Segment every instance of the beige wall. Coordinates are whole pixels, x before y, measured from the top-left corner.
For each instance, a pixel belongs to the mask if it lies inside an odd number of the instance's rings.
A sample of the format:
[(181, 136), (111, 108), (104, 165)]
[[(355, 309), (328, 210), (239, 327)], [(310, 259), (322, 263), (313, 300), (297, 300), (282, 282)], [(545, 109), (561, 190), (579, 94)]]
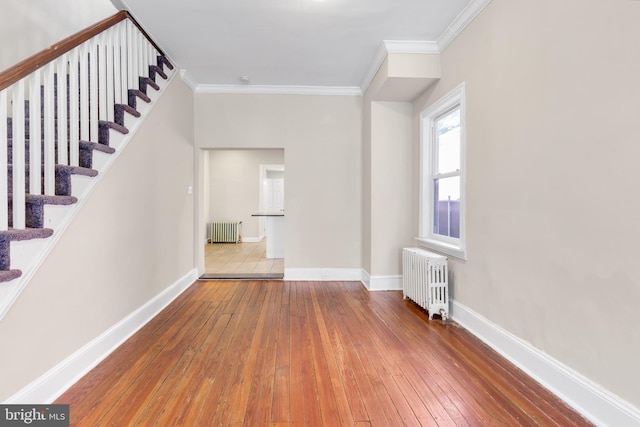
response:
[(262, 237), (264, 233), (259, 228), (259, 218), (250, 216), (260, 210), (260, 173), (259, 169), (260, 165), (284, 165), (284, 150), (280, 149), (261, 150), (208, 150), (209, 178), (209, 214), (207, 221), (218, 220), (242, 221), (242, 238), (255, 238)]
[(363, 98), (363, 186), (362, 190), (363, 210), (362, 222), (363, 234), (363, 267), (370, 275), (369, 289), (401, 288), (401, 248), (416, 245), (413, 223), (418, 219), (415, 210), (416, 184), (414, 177), (413, 159), (418, 155), (413, 139), (413, 100), (429, 86), (434, 84), (440, 77), (440, 55), (424, 54), (389, 53), (381, 65)]
[(362, 134), (362, 151), (361, 155), (362, 161), (362, 192), (361, 196), (362, 204), (362, 211), (361, 226), (362, 240), (361, 245), (362, 249), (361, 263), (363, 269), (367, 272), (371, 272), (371, 238), (372, 204), (371, 192), (372, 184), (371, 138), (372, 134), (371, 129), (371, 111), (372, 111), (370, 99), (365, 97), (363, 101)]
[(442, 81), (414, 104), (414, 142), (418, 144), (419, 112), (464, 80), (467, 85), (467, 209), (468, 262), (451, 260), (456, 300), (635, 405), (640, 407), (640, 391), (637, 380), (640, 331), (636, 305), (640, 298), (640, 277), (636, 245), (640, 235), (640, 205), (635, 196), (640, 178), (639, 160), (640, 110), (640, 48), (640, 2), (592, 0), (517, 2), (506, 0), (493, 0), (467, 29), (442, 53)]
[(77, 32), (116, 13), (116, 9), (109, 0), (28, 0), (3, 0), (0, 16), (0, 71), (4, 70), (11, 66)]
[(371, 260), (369, 273), (373, 276), (401, 275), (402, 271), (401, 259), (402, 247), (415, 246), (411, 207), (415, 196), (411, 182), (412, 174), (412, 134), (411, 130), (412, 104), (408, 102), (372, 102), (371, 107), (371, 227), (369, 231), (371, 242)]
[(286, 230), (285, 245), (286, 268), (361, 268), (361, 166), (361, 119), (362, 99), (356, 96), (256, 95), (232, 94), (195, 94), (195, 134), (197, 146), (201, 148), (284, 148), (286, 169), (285, 226)]
[(0, 323), (0, 341), (3, 349), (0, 353), (0, 402), (9, 397), (144, 304), (194, 268), (194, 196), (186, 193), (188, 186), (193, 185), (193, 94), (177, 77), (167, 89), (129, 144), (104, 177), (26, 288)]

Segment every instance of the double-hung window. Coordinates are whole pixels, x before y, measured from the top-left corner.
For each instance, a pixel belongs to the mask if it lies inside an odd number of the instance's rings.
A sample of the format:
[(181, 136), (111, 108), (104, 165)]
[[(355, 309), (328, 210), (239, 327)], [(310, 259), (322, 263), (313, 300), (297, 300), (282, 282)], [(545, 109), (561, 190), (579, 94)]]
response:
[(465, 202), (464, 198), (465, 168), (465, 88), (462, 84), (421, 113), (421, 153), (420, 208), (419, 241), (421, 245), (466, 260), (465, 231)]

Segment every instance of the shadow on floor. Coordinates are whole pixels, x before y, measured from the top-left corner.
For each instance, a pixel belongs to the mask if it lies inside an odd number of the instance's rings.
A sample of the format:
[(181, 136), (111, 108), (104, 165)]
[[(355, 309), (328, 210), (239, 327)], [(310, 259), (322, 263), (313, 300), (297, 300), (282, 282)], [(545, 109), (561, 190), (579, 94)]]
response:
[(280, 273), (217, 273), (207, 274), (205, 273), (198, 279), (203, 280), (222, 280), (226, 279), (245, 280), (281, 280), (284, 278), (284, 274)]

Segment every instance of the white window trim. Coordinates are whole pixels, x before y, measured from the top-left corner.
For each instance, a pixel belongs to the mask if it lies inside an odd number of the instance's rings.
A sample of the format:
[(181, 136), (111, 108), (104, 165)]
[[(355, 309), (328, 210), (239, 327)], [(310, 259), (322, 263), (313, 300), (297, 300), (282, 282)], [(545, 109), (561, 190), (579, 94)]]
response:
[[(419, 235), (416, 239), (420, 246), (437, 251), (465, 260), (467, 259), (466, 244), (466, 121), (465, 94), (465, 84), (464, 82), (423, 111), (420, 116), (420, 176)], [(461, 130), (460, 137), (460, 225), (460, 239), (433, 234), (433, 189), (428, 184), (431, 170), (433, 166), (433, 134), (432, 129), (436, 118), (459, 104), (460, 109)]]

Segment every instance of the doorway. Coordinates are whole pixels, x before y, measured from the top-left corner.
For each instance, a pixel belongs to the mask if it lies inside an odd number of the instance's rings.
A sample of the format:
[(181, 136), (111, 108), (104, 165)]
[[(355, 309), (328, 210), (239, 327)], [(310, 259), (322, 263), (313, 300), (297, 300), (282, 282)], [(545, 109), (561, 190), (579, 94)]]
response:
[(207, 231), (204, 252), (204, 274), (201, 278), (218, 279), (222, 278), (281, 279), (284, 275), (284, 254), (280, 254), (277, 258), (267, 256), (267, 218), (254, 214), (277, 211), (284, 213), (284, 149), (214, 149), (205, 151), (203, 176), (204, 204), (204, 219), (208, 228), (211, 222), (225, 221), (239, 224), (239, 242), (225, 242), (213, 241)]

